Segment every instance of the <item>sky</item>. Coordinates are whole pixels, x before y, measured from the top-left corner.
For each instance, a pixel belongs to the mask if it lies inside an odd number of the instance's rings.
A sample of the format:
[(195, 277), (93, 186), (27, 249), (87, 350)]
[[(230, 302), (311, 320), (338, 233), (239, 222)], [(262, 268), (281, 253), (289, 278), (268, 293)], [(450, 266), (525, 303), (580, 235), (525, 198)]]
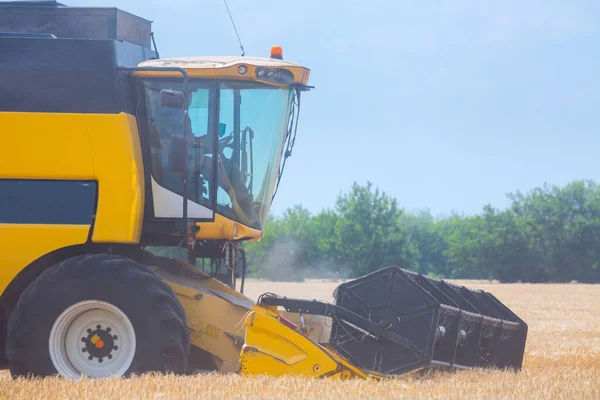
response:
[[(483, 1), (328, 0), (324, 1), (227, 0), (247, 55), (267, 56), (272, 45), (282, 45), (285, 59), (310, 67), (313, 91), (303, 94), (298, 136), (293, 155), (288, 162), (272, 211), (277, 214), (299, 203), (314, 213), (334, 206), (336, 197), (356, 183), (369, 182), (397, 199), (400, 206), (410, 211), (428, 209), (436, 216), (453, 212), (476, 214), (487, 204), (503, 209), (510, 204), (505, 194), (550, 184), (564, 185), (575, 179), (600, 180), (600, 1), (489, 0)], [(114, 6), (153, 21), (153, 28), (161, 57), (221, 55), (240, 55), (240, 48), (222, 0), (147, 0), (141, 1), (63, 0), (68, 6)]]

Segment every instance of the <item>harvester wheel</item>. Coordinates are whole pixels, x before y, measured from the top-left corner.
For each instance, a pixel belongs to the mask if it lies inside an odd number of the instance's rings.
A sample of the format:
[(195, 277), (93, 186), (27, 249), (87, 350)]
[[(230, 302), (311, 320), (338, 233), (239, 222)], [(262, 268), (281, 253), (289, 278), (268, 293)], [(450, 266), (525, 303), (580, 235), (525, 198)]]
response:
[(15, 376), (47, 376), (59, 374), (69, 378), (78, 379), (83, 375), (92, 377), (125, 376), (149, 372), (186, 373), (190, 342), (185, 313), (171, 288), (148, 268), (128, 258), (106, 254), (76, 256), (52, 267), (40, 275), (22, 294), (8, 323), (7, 352), (11, 374)]

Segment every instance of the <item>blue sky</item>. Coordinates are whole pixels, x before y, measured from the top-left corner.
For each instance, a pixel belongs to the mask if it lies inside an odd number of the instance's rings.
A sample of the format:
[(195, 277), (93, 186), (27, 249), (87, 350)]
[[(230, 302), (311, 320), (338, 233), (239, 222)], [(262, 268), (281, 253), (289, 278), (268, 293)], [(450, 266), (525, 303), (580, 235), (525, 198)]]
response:
[[(429, 1), (320, 1), (228, 0), (248, 55), (267, 56), (271, 45), (282, 45), (284, 58), (304, 64), (311, 69), (311, 82), (317, 89), (304, 95), (297, 143), (272, 209), (276, 214), (295, 204), (302, 204), (313, 212), (333, 206), (336, 196), (354, 183), (369, 181), (399, 200), (400, 205), (409, 210), (428, 208), (436, 215), (456, 211), (472, 214), (479, 212), (486, 203), (498, 207), (507, 207), (506, 192), (525, 191), (545, 183), (562, 185), (574, 179), (600, 179), (600, 1)], [(152, 20), (161, 57), (196, 55), (239, 55), (239, 48), (222, 0), (185, 1), (127, 0), (110, 3), (105, 1), (64, 0), (68, 6), (114, 6)]]

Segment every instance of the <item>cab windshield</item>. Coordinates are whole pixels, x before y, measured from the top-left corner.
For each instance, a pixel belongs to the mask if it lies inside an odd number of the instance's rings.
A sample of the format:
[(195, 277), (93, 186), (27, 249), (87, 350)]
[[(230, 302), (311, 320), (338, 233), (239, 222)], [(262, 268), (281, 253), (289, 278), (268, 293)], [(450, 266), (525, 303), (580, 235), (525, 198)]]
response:
[[(188, 182), (187, 197), (197, 207), (188, 207), (191, 218), (212, 217), (204, 211), (213, 210), (226, 217), (256, 229), (262, 229), (268, 214), (282, 156), (293, 98), (293, 91), (289, 88), (280, 88), (262, 84), (234, 82), (209, 82), (191, 79), (188, 85)], [(168, 151), (171, 135), (183, 133), (184, 110), (161, 107), (160, 94), (162, 89), (182, 90), (181, 81), (150, 79), (143, 82), (151, 156), (153, 185), (158, 186), (156, 191), (153, 187), (155, 216), (160, 217), (159, 213), (170, 216), (169, 210), (157, 210), (157, 201), (167, 208), (165, 190), (176, 195), (183, 195), (182, 175), (168, 170)], [(181, 208), (173, 197), (174, 207)]]

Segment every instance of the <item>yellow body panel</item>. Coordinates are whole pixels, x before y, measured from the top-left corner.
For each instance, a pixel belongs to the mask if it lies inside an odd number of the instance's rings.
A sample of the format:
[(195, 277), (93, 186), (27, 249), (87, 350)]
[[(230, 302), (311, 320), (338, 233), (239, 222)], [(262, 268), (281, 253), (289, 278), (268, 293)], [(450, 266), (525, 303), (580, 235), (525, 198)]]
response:
[(97, 180), (99, 189), (98, 207), (92, 240), (96, 242), (137, 243), (140, 239), (144, 204), (144, 189), (143, 164), (136, 122), (134, 117), (125, 113), (115, 114), (23, 113), (0, 113), (0, 125), (5, 133), (0, 148), (0, 179), (34, 179)]
[(104, 115), (94, 115), (90, 117), (88, 129), (93, 152), (94, 174), (99, 183), (99, 198), (96, 219), (92, 238), (93, 242), (139, 243), (144, 213), (144, 170), (139, 135), (135, 118), (130, 115), (122, 113), (114, 116)]
[(272, 376), (293, 375), (303, 375), (313, 377), (331, 377), (344, 379), (354, 377), (368, 378), (369, 375), (352, 366), (341, 357), (280, 322), (276, 313), (266, 308), (255, 306), (245, 319), (246, 331), (246, 340), (241, 353), (241, 373), (245, 375), (267, 374)]
[(94, 177), (94, 169), (91, 144), (87, 128), (89, 115), (80, 114), (65, 114), (0, 112), (0, 125), (3, 131), (2, 142), (0, 149), (0, 179), (90, 179)]
[(262, 231), (255, 229), (234, 221), (223, 216), (215, 213), (214, 222), (204, 223), (195, 223), (200, 229), (196, 235), (196, 238), (200, 240), (209, 239), (216, 239), (237, 240), (243, 238), (259, 239), (264, 235)]
[(0, 224), (0, 253), (2, 264), (0, 270), (0, 293), (2, 293), (13, 279), (23, 268), (42, 256), (63, 247), (85, 243), (89, 233), (90, 225), (34, 225)]
[[(347, 360), (316, 342), (322, 334), (318, 329), (308, 329), (313, 331), (306, 335), (283, 324), (279, 319), (280, 312), (255, 305), (252, 300), (181, 260), (174, 260), (183, 266), (184, 271), (176, 276), (156, 267), (152, 268), (174, 291), (186, 314), (192, 345), (211, 353), (220, 372), (233, 372), (245, 375), (266, 374), (274, 376), (289, 375), (299, 375), (345, 379), (354, 377), (367, 378), (377, 378), (351, 365)], [(286, 318), (291, 317), (291, 313), (283, 313)]]
[[(138, 243), (140, 239), (144, 208), (144, 184), (142, 156), (135, 117), (124, 113), (113, 114), (26, 113), (11, 112), (0, 112), (0, 124), (4, 132), (0, 149), (0, 179), (89, 180), (98, 180), (98, 197), (96, 215), (91, 239), (95, 242)], [(64, 247), (86, 243), (91, 226), (54, 225), (0, 224), (0, 294), (19, 272), (39, 257)]]
[[(184, 309), (187, 317), (191, 340), (191, 344), (208, 352), (214, 357), (220, 372), (239, 372), (240, 367), (239, 362), (240, 351), (244, 341), (244, 318), (254, 303), (250, 299), (213, 278), (212, 278), (190, 266), (190, 275), (185, 277), (175, 276), (159, 269), (155, 270), (167, 284), (171, 286)], [(196, 280), (191, 276), (197, 276)]]

